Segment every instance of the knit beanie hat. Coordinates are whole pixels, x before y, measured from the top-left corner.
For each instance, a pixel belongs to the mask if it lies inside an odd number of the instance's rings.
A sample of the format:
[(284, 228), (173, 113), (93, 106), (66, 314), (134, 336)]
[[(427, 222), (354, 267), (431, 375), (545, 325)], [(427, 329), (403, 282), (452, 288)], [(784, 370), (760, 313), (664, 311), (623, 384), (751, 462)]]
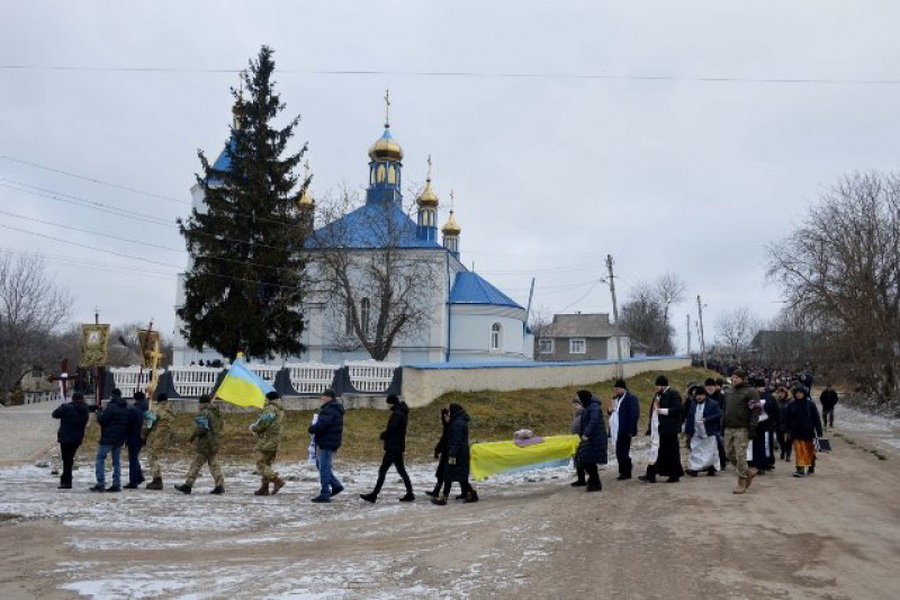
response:
[(655, 382), (655, 386), (669, 386), (669, 382), (666, 376), (662, 375), (660, 375), (656, 378)]

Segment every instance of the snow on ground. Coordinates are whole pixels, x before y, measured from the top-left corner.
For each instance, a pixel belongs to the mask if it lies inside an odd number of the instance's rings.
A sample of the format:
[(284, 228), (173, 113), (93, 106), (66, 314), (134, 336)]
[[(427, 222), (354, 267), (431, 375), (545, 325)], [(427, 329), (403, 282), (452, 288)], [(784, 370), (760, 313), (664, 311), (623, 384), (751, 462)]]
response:
[[(317, 471), (309, 464), (277, 464), (288, 483), (274, 498), (253, 496), (259, 480), (249, 467), (229, 465), (225, 470), (226, 495), (208, 495), (213, 483), (205, 470), (188, 497), (172, 489), (188, 465), (171, 465), (163, 471), (167, 489), (158, 493), (142, 489), (100, 494), (87, 490), (94, 482), (92, 465), (81, 464), (75, 471), (73, 490), (56, 490), (57, 480), (46, 466), (0, 467), (0, 513), (26, 520), (51, 519), (63, 525), (66, 535), (59, 543), (70, 556), (85, 558), (60, 562), (49, 575), (62, 581), (59, 588), (89, 598), (202, 598), (241, 597), (306, 599), (329, 598), (416, 598), (469, 597), (459, 591), (480, 578), (485, 560), (504, 566), (491, 572), (498, 590), (517, 584), (516, 574), (525, 563), (545, 560), (548, 546), (562, 541), (536, 528), (510, 527), (503, 535), (521, 540), (522, 553), (507, 560), (488, 547), (482, 556), (470, 556), (464, 569), (455, 572), (451, 596), (443, 586), (428, 586), (428, 576), (414, 560), (423, 548), (396, 548), (345, 555), (333, 563), (325, 556), (294, 557), (290, 552), (274, 555), (271, 548), (292, 547), (299, 542), (313, 546), (331, 540), (337, 522), (348, 537), (377, 545), (399, 533), (407, 540), (416, 540), (416, 522), (429, 521), (433, 530), (421, 532), (422, 544), (462, 544), (452, 533), (443, 536), (433, 517), (446, 518), (448, 529), (455, 522), (471, 522), (472, 516), (462, 505), (435, 508), (424, 491), (434, 486), (434, 464), (413, 465), (408, 468), (417, 493), (416, 503), (398, 503), (404, 487), (392, 469), (376, 505), (364, 502), (357, 496), (372, 489), (378, 465), (336, 465), (336, 472), (347, 488), (328, 505), (316, 505), (309, 501), (318, 491)], [(482, 496), (500, 497), (523, 493), (522, 487), (569, 481), (572, 469), (562, 467), (495, 476), (477, 485)], [(134, 560), (106, 559), (132, 554)], [(127, 481), (127, 462), (123, 461), (123, 481)], [(234, 565), (227, 557), (241, 557)]]

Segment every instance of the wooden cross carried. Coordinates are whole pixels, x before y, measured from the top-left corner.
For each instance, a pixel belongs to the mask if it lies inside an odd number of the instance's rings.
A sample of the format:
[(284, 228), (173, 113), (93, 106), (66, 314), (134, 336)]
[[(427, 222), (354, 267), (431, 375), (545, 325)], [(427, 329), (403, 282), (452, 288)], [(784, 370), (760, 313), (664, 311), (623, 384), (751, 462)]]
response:
[(59, 382), (61, 393), (64, 401), (68, 401), (68, 382), (71, 381), (75, 382), (80, 380), (80, 376), (77, 374), (68, 374), (68, 359), (63, 359), (61, 363), (61, 369), (59, 375), (50, 374), (46, 379), (51, 382)]

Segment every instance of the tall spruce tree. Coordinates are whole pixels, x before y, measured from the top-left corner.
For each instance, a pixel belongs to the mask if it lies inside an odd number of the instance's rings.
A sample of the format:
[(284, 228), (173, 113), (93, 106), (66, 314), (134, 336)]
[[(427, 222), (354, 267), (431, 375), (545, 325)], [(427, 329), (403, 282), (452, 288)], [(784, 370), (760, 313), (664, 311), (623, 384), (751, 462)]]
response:
[(232, 89), (234, 119), (225, 151), (227, 160), (212, 166), (202, 151), (197, 151), (204, 171), (196, 177), (205, 195), (205, 206), (192, 211), (190, 218), (177, 221), (192, 261), (184, 282), (185, 302), (177, 313), (184, 323), (181, 332), (193, 349), (211, 348), (232, 360), (239, 351), (252, 358), (271, 358), (277, 355), (297, 355), (306, 349), (299, 339), (305, 327), (301, 306), (305, 263), (299, 252), (306, 234), (296, 201), (309, 184), (309, 178), (299, 183), (293, 172), (307, 149), (288, 155), (285, 150), (299, 121), (299, 116), (279, 130), (272, 123), (285, 106), (275, 91), (273, 50), (263, 45), (256, 60), (250, 60), (249, 72), (242, 73), (243, 91)]

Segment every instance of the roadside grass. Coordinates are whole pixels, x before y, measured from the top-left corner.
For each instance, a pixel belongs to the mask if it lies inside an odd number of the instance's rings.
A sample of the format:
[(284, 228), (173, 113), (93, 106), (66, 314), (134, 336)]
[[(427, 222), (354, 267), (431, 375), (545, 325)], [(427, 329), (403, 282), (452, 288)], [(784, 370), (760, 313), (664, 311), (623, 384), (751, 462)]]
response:
[[(517, 429), (530, 429), (540, 436), (569, 434), (572, 417), (572, 400), (579, 389), (588, 389), (607, 403), (612, 396), (612, 380), (592, 384), (558, 388), (526, 389), (508, 392), (486, 391), (448, 393), (426, 407), (410, 408), (406, 453), (407, 463), (432, 461), (433, 449), (441, 434), (440, 409), (451, 403), (461, 404), (470, 416), (470, 443), (509, 440)], [(381, 460), (382, 447), (379, 435), (386, 425), (389, 414), (387, 410), (371, 409), (356, 409), (345, 412), (343, 444), (338, 455), (343, 461), (376, 462)], [(255, 438), (247, 429), (257, 416), (256, 411), (247, 413), (225, 413), (221, 444), (220, 457), (231, 461), (244, 459), (251, 465), (255, 460)], [(309, 440), (308, 428), (313, 411), (286, 412), (278, 461), (305, 461)], [(187, 441), (193, 429), (193, 414), (178, 414), (174, 424), (175, 440), (167, 454), (168, 458), (188, 460), (193, 454), (193, 445)], [(655, 390), (653, 384), (658, 372), (649, 372), (628, 379), (629, 388), (641, 401), (639, 436), (646, 430), (649, 404)], [(702, 382), (708, 377), (718, 377), (715, 372), (693, 368), (688, 368), (666, 373), (672, 387), (683, 393), (688, 382)], [(93, 422), (79, 451), (86, 456), (94, 456), (100, 429)]]

